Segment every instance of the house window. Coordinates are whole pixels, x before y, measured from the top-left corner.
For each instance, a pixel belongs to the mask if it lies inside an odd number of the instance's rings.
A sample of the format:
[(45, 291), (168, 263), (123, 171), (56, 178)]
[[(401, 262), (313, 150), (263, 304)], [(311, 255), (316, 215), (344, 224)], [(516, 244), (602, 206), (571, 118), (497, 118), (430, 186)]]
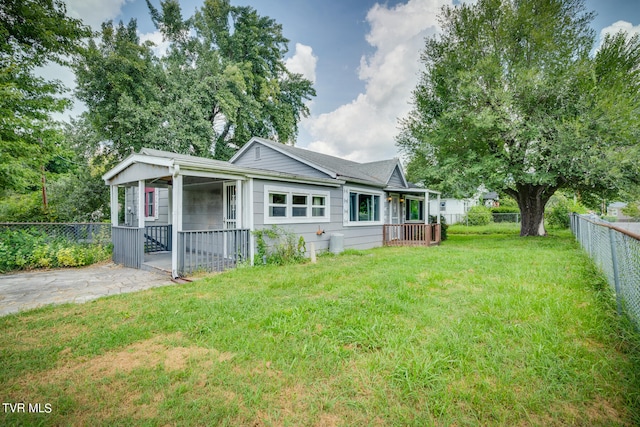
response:
[(328, 201), (330, 196), (329, 192), (323, 191), (307, 191), (295, 188), (265, 186), (265, 202), (268, 207), (268, 214), (265, 218), (265, 224), (284, 223), (329, 222), (329, 214)]
[(288, 194), (278, 193), (269, 193), (269, 217), (276, 218), (283, 218), (287, 216), (287, 204)]
[(424, 201), (419, 199), (413, 199), (407, 198), (405, 205), (405, 221), (424, 221)]
[(149, 220), (158, 218), (158, 192), (156, 188), (151, 188), (147, 187), (144, 194), (145, 208), (145, 218)]
[(325, 210), (326, 202), (326, 196), (313, 196), (312, 201), (312, 216), (315, 217), (325, 217), (325, 216), (326, 208)]
[(362, 225), (380, 222), (381, 214), (381, 194), (372, 193), (354, 190), (349, 190), (348, 194), (349, 212), (349, 223), (357, 223)]
[(446, 211), (446, 201), (441, 201), (440, 206), (440, 211)]
[(308, 195), (292, 195), (292, 217), (307, 217), (307, 212), (308, 208), (307, 203)]

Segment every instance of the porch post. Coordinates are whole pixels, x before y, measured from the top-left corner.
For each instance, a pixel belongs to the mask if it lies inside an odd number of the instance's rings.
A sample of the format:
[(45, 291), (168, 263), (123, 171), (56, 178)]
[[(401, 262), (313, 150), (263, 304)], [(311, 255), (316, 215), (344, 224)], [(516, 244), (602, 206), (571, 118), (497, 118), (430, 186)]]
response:
[(175, 278), (179, 277), (178, 270), (178, 261), (179, 251), (184, 249), (179, 241), (179, 231), (182, 231), (182, 211), (183, 205), (182, 201), (183, 191), (183, 176), (179, 174), (179, 169), (174, 172), (172, 188), (172, 240), (173, 244), (172, 251), (172, 277)]
[(146, 198), (145, 189), (145, 180), (138, 180), (138, 210), (137, 208), (138, 215), (138, 228), (145, 228), (145, 196)]
[(118, 227), (118, 185), (110, 185), (110, 202), (111, 222), (112, 226)]
[(437, 193), (437, 207), (438, 211), (437, 218), (437, 224), (439, 224), (441, 223), (439, 211), (440, 211), (440, 206), (441, 194), (439, 193)]
[(429, 224), (430, 222), (430, 199), (429, 192), (427, 189), (425, 192), (425, 204), (424, 208), (425, 212), (424, 211), (425, 219), (425, 224)]
[(236, 180), (236, 228), (239, 229), (243, 228), (243, 199), (242, 186), (243, 180)]

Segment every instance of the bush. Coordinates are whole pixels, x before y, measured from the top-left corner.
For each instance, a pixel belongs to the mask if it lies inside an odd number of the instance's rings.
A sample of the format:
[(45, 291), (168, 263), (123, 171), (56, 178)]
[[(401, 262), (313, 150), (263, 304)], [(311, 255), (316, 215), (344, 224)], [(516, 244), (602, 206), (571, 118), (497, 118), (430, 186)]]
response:
[(467, 225), (472, 226), (484, 226), (489, 224), (493, 221), (493, 217), (490, 209), (484, 206), (474, 206), (469, 209), (466, 215), (464, 220)]
[(553, 196), (549, 202), (545, 210), (545, 219), (548, 226), (556, 228), (569, 228), (570, 224), (570, 220), (569, 216), (571, 212), (584, 213), (587, 211), (584, 207), (565, 196), (564, 194), (558, 193)]
[(271, 264), (281, 265), (299, 262), (305, 260), (306, 246), (303, 236), (297, 237), (292, 233), (273, 225), (272, 228), (257, 230), (252, 233), (256, 236), (256, 243), (257, 249), (256, 258), (254, 261), (256, 265), (261, 265), (266, 259), (266, 263)]
[[(441, 241), (443, 241), (447, 240), (447, 231), (449, 226), (446, 222), (446, 217), (445, 219), (444, 215), (440, 215), (441, 233)], [(430, 223), (437, 223), (437, 218), (434, 214), (429, 216), (430, 220)]]
[(60, 238), (52, 239), (44, 233), (35, 229), (29, 230), (6, 230), (0, 231), (0, 273), (15, 270), (42, 268), (73, 267), (88, 265), (109, 259), (111, 255), (111, 244), (96, 244), (92, 245), (75, 243)]

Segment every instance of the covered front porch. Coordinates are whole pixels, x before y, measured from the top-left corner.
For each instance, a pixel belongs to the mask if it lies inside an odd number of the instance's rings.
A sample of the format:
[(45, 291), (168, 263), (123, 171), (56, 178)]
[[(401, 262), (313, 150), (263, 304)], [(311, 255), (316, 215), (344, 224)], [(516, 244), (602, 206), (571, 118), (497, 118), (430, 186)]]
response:
[(252, 260), (251, 235), (246, 226), (248, 216), (243, 210), (248, 181), (246, 177), (225, 170), (226, 164), (219, 171), (214, 167), (221, 162), (207, 161), (207, 167), (187, 156), (169, 159), (155, 153), (144, 153), (145, 155), (134, 154), (104, 177), (111, 190), (111, 207), (113, 250), (113, 262), (130, 267), (168, 271), (173, 278), (183, 277), (198, 271), (222, 271)]
[(390, 188), (387, 192), (388, 213), (387, 222), (383, 226), (383, 246), (428, 246), (439, 245), (441, 241), (441, 223), (439, 211), (433, 212), (430, 202), (435, 195), (437, 210), (440, 206), (440, 193), (432, 190), (417, 188), (400, 188), (396, 189)]

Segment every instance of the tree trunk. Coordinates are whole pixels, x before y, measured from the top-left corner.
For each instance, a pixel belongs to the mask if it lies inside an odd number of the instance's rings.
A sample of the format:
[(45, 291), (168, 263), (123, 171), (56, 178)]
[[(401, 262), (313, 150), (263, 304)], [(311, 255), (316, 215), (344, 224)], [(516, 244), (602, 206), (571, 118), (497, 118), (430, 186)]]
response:
[(508, 191), (508, 194), (512, 195), (516, 200), (520, 209), (521, 215), (521, 227), (520, 236), (547, 236), (544, 226), (544, 212), (546, 204), (550, 198), (555, 193), (556, 188), (548, 186), (524, 185), (517, 185), (517, 190)]

